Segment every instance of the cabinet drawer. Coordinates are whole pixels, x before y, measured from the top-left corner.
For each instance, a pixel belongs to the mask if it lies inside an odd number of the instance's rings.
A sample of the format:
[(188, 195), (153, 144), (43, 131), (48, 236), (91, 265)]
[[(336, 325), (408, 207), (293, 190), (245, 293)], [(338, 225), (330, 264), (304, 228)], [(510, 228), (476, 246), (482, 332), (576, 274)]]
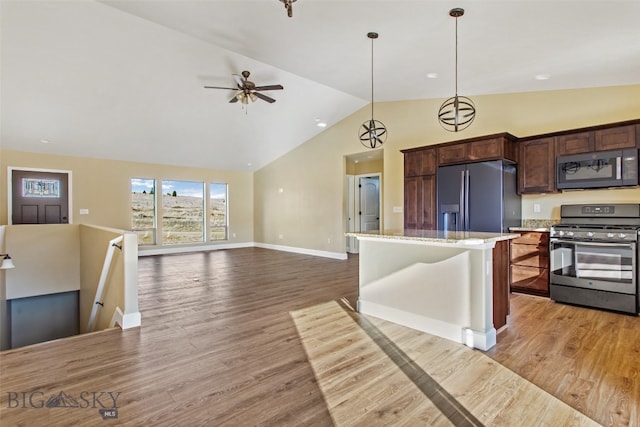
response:
[(515, 290), (521, 289), (526, 291), (528, 290), (540, 295), (548, 295), (549, 289), (549, 270), (540, 268), (519, 266), (511, 265), (511, 287)]
[(537, 267), (542, 268), (549, 268), (549, 255), (547, 247), (541, 247), (534, 245), (523, 245), (511, 244), (511, 263), (521, 266)]
[(512, 240), (512, 244), (522, 244), (543, 246), (548, 248), (549, 238), (549, 233), (543, 232), (528, 231), (526, 232), (520, 232), (521, 236), (517, 238)]

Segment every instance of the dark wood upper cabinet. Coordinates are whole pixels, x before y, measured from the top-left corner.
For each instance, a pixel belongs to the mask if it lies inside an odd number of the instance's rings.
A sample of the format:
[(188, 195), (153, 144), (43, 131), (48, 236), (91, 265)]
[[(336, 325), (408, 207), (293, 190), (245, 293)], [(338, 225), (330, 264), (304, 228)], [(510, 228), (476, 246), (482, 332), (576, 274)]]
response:
[(571, 134), (556, 136), (556, 155), (578, 154), (592, 152), (595, 150), (595, 132), (581, 132)]
[(627, 126), (622, 126), (599, 130), (595, 132), (595, 151), (604, 151), (631, 148), (635, 148), (637, 143), (636, 138), (636, 126), (631, 125)]
[(457, 163), (465, 163), (468, 159), (468, 150), (469, 146), (465, 143), (457, 143), (459, 144), (445, 145), (447, 146), (438, 147), (438, 165), (452, 164)]
[(404, 160), (405, 176), (409, 177), (412, 176), (416, 176), (431, 175), (436, 173), (436, 148), (426, 148), (420, 150), (412, 151), (408, 151), (405, 153)]
[(444, 165), (503, 159), (517, 162), (518, 149), (515, 137), (507, 133), (492, 135), (460, 141), (453, 143), (447, 143), (438, 145), (438, 166)]
[(403, 150), (404, 156), (405, 177), (404, 182), (404, 218), (405, 228), (410, 229), (435, 229), (436, 225), (436, 173), (437, 169), (436, 160), (436, 147), (423, 147), (416, 149)]
[(518, 180), (518, 194), (545, 193), (556, 192), (555, 173), (555, 141), (553, 137), (534, 139), (519, 142), (519, 149)]

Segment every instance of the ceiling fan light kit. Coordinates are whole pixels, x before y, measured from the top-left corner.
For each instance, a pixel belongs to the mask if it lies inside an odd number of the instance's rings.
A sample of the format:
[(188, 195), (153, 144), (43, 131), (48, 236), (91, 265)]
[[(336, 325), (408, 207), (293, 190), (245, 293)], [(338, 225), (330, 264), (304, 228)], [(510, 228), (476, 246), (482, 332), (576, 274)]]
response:
[(373, 149), (377, 148), (383, 145), (387, 137), (387, 129), (383, 123), (374, 119), (374, 91), (373, 68), (373, 41), (378, 38), (378, 33), (370, 32), (366, 35), (371, 41), (371, 119), (364, 122), (359, 129), (359, 139), (363, 146)]
[(476, 109), (472, 100), (467, 97), (458, 95), (458, 37), (457, 24), (458, 18), (464, 15), (464, 9), (460, 8), (455, 8), (450, 10), (449, 15), (456, 19), (455, 32), (455, 96), (444, 101), (439, 110), (438, 115), (438, 120), (442, 127), (448, 131), (457, 132), (466, 129), (472, 123), (475, 118), (476, 113)]

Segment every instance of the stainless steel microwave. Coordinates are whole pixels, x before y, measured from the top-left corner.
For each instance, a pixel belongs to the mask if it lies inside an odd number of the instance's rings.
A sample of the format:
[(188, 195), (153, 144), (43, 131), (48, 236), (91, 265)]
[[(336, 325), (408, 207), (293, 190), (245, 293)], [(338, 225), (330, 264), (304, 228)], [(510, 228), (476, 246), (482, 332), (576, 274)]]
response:
[(557, 157), (556, 183), (558, 189), (579, 189), (630, 186), (638, 186), (639, 180), (638, 148), (619, 150), (587, 153), (561, 156)]

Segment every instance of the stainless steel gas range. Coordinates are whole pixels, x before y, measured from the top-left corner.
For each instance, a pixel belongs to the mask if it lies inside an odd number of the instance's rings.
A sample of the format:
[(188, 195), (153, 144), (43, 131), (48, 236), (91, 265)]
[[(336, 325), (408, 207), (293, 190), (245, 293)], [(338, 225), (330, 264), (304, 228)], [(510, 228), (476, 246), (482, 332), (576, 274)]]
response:
[(561, 205), (561, 222), (551, 227), (550, 234), (550, 298), (555, 301), (634, 314), (639, 313), (638, 288), (638, 274), (640, 262), (638, 247), (640, 228), (640, 204), (582, 204), (580, 205)]

